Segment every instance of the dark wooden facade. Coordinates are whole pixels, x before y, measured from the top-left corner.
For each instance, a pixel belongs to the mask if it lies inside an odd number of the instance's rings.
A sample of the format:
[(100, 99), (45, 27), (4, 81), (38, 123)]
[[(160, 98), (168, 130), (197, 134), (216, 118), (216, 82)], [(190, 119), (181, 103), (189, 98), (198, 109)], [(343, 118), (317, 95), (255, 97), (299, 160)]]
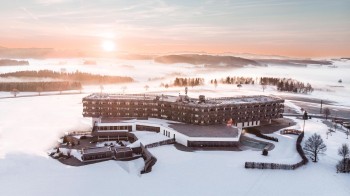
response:
[(101, 117), (136, 117), (134, 118), (144, 117), (157, 118), (171, 120), (193, 124), (205, 125), (220, 124), (225, 123), (232, 118), (235, 123), (239, 123), (263, 121), (269, 121), (272, 119), (281, 118), (284, 110), (284, 100), (278, 98), (262, 96), (237, 98), (233, 97), (206, 100), (189, 98), (184, 99), (180, 99), (173, 96), (166, 96), (166, 98), (160, 98), (160, 96), (148, 95), (111, 95), (105, 94), (103, 95), (93, 94), (83, 98), (83, 116), (96, 118)]
[(107, 160), (114, 159), (118, 160), (123, 159), (129, 158), (133, 156), (133, 152), (131, 148), (127, 147), (94, 147), (96, 148), (92, 148), (82, 149), (82, 157), (81, 157), (83, 162), (90, 162)]

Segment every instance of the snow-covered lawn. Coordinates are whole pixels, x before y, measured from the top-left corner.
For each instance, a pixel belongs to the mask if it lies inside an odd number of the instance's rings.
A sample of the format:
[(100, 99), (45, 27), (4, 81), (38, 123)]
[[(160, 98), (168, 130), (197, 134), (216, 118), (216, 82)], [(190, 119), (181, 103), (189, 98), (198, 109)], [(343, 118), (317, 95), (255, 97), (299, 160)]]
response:
[[(300, 160), (295, 149), (295, 142), (296, 136), (272, 134), (280, 140), (266, 158), (262, 156), (260, 151), (248, 150), (239, 152), (227, 151), (207, 151), (185, 152), (177, 150), (173, 145), (162, 146), (148, 149), (156, 156), (158, 160), (151, 173), (143, 175), (138, 174), (144, 164), (142, 159), (126, 162), (110, 161), (79, 167), (66, 166), (53, 159), (48, 157), (46, 153), (66, 131), (84, 129), (92, 125), (89, 118), (83, 118), (81, 114), (82, 108), (81, 99), (83, 95), (68, 95), (64, 96), (56, 96), (34, 97), (0, 100), (0, 196), (40, 195), (44, 196), (79, 195), (153, 195), (280, 195), (329, 195), (346, 196), (350, 195), (350, 174), (336, 174), (335, 165), (340, 158), (337, 154), (337, 150), (341, 144), (349, 141), (344, 133), (338, 131), (325, 140), (327, 128), (320, 120), (314, 119), (306, 121), (306, 138), (315, 132), (320, 133), (327, 145), (326, 155), (320, 157), (320, 163), (311, 163), (294, 171), (246, 169), (244, 167), (244, 161), (255, 161), (293, 163)], [(159, 136), (155, 133), (139, 132), (138, 137), (146, 139), (152, 135)], [(298, 124), (294, 128), (300, 128), (303, 122), (295, 118)]]
[(133, 131), (135, 132), (131, 132), (139, 139), (133, 143), (128, 146), (131, 147), (136, 147), (140, 146), (140, 142), (141, 143), (144, 145), (151, 144), (157, 142), (163, 141), (169, 139), (169, 138), (159, 133), (152, 132), (146, 131)]

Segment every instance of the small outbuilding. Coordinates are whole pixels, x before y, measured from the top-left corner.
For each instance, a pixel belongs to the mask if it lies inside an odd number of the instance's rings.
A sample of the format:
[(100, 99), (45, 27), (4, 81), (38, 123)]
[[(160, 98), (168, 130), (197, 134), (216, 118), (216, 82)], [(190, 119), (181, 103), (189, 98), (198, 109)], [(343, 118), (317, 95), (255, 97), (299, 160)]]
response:
[(116, 160), (121, 159), (128, 158), (132, 157), (132, 153), (133, 153), (132, 149), (128, 147), (114, 147), (115, 159), (118, 159)]
[(97, 147), (93, 148), (83, 148), (82, 151), (82, 157), (81, 157), (83, 162), (97, 161), (108, 160), (113, 158), (113, 152), (111, 148), (112, 147)]

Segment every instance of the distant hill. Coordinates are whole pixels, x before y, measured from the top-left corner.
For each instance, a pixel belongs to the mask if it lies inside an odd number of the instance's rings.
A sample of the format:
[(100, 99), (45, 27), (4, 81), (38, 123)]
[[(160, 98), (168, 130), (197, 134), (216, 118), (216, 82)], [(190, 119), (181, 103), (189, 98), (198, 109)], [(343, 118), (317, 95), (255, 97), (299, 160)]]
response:
[(307, 66), (308, 64), (321, 65), (332, 65), (332, 63), (331, 61), (321, 60), (298, 59), (297, 60), (295, 59), (253, 59), (256, 61), (263, 64), (274, 64), (281, 65), (298, 66)]
[(22, 61), (7, 59), (0, 59), (0, 66), (12, 66), (25, 65), (29, 65), (29, 62), (27, 61)]
[(186, 63), (196, 65), (200, 65), (204, 64), (208, 67), (241, 67), (247, 65), (254, 65), (258, 66), (261, 64), (256, 61), (239, 57), (229, 56), (205, 55), (193, 54), (181, 54), (179, 55), (169, 55), (159, 56), (154, 59), (155, 62), (167, 64), (182, 63)]
[(154, 57), (154, 55), (150, 55), (136, 54), (119, 54), (116, 56), (120, 59), (129, 60), (152, 60)]
[(0, 47), (0, 58), (8, 58), (25, 59), (32, 58), (36, 59), (57, 58), (72, 58), (89, 57), (89, 55), (84, 52), (77, 50), (59, 50), (51, 48), (10, 48)]
[(86, 60), (82, 63), (85, 65), (97, 65), (97, 62), (92, 60)]
[(8, 48), (0, 47), (0, 58), (46, 58), (49, 54), (53, 52), (53, 49), (47, 48)]

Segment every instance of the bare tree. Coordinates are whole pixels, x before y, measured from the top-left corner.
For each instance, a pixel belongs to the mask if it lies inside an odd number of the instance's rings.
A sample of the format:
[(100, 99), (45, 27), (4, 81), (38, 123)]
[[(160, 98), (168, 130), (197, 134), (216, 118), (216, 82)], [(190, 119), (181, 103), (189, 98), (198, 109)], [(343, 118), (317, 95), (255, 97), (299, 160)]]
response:
[(100, 88), (100, 93), (102, 96), (103, 89), (104, 91), (104, 87), (101, 83)]
[(18, 97), (16, 96), (20, 93), (18, 89), (14, 89), (11, 91), (11, 95), (12, 93), (14, 97)]
[(327, 148), (322, 139), (321, 136), (315, 133), (312, 136), (307, 139), (305, 143), (303, 148), (305, 152), (305, 153), (313, 162), (317, 162), (318, 160), (318, 156), (319, 154), (323, 154), (327, 149)]
[(343, 162), (342, 167), (343, 167), (342, 170), (345, 171), (346, 169), (346, 159), (349, 158), (350, 154), (350, 150), (348, 144), (342, 144), (342, 145), (338, 150), (338, 156), (339, 154), (342, 158), (342, 164)]
[(341, 156), (343, 160), (349, 157), (350, 155), (350, 150), (348, 144), (344, 143), (338, 150), (338, 155), (339, 155)]
[(150, 86), (146, 85), (144, 87), (147, 92), (149, 88), (149, 87)]
[(127, 88), (127, 86), (124, 86), (121, 88), (123, 92), (124, 95)]
[(214, 83), (215, 88), (217, 88), (218, 84), (217, 80), (215, 78)]
[(43, 91), (43, 88), (41, 87), (37, 87), (36, 90), (37, 91), (39, 96), (40, 96), (42, 91)]
[(82, 93), (83, 87), (81, 84), (78, 88), (80, 95)]
[(346, 133), (347, 137), (347, 140), (349, 135), (350, 135), (350, 124), (347, 123), (342, 125), (347, 129)]
[(323, 112), (326, 118), (327, 121), (328, 117), (331, 113), (330, 109), (327, 107), (323, 109)]
[(59, 87), (59, 94), (62, 94), (63, 88), (61, 84)]
[(69, 158), (71, 157), (71, 149), (68, 149), (67, 152), (68, 159)]

